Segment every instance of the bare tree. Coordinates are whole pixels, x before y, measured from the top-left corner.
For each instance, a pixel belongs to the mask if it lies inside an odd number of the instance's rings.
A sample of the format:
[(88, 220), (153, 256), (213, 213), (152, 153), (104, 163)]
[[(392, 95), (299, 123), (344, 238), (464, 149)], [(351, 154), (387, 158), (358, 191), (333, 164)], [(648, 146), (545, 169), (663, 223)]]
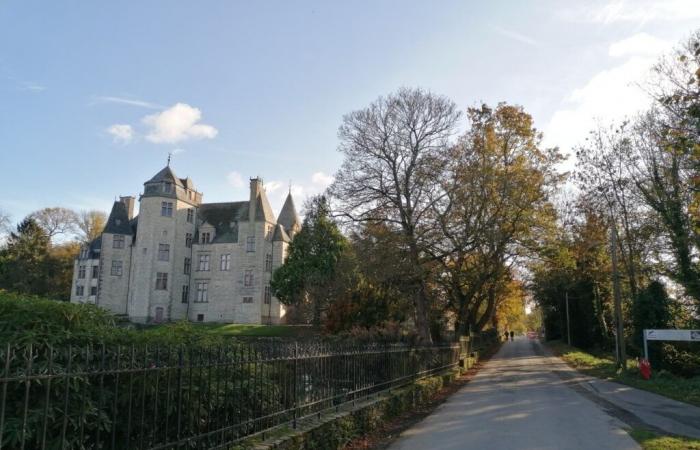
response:
[(410, 281), (417, 285), (414, 300), (417, 332), (424, 341), (431, 342), (428, 317), (429, 307), (426, 289), (427, 275), (425, 264), (428, 259), (423, 251), (424, 241), (431, 229), (429, 217), (432, 203), (440, 198), (440, 179), (443, 173), (451, 142), (460, 114), (453, 102), (446, 98), (418, 89), (404, 88), (386, 97), (381, 97), (366, 108), (346, 115), (338, 132), (340, 140), (339, 151), (344, 154), (345, 159), (330, 190), (338, 202), (340, 214), (354, 222), (380, 222), (399, 231), (403, 239), (402, 246), (407, 253), (415, 271)]
[(77, 231), (77, 226), (79, 219), (78, 214), (71, 209), (59, 207), (47, 207), (31, 213), (29, 217), (33, 219), (44, 231), (52, 242), (55, 236), (71, 234)]
[(103, 230), (105, 226), (107, 218), (105, 212), (94, 210), (82, 211), (79, 216), (77, 223), (79, 238), (83, 243), (88, 243), (98, 237)]

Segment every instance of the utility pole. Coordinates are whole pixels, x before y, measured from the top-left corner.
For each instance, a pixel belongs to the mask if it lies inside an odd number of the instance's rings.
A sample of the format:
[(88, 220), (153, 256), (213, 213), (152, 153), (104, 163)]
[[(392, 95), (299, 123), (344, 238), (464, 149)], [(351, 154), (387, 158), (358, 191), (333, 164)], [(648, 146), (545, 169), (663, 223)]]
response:
[(567, 326), (567, 342), (569, 346), (571, 346), (571, 342), (570, 321), (569, 306), (569, 302), (568, 289), (565, 293), (566, 316)]
[(618, 359), (618, 366), (626, 370), (626, 355), (624, 337), (624, 330), (622, 316), (622, 311), (619, 275), (617, 268), (617, 234), (615, 220), (612, 221), (611, 242), (611, 254), (613, 277), (613, 288), (617, 335), (616, 338), (616, 348)]

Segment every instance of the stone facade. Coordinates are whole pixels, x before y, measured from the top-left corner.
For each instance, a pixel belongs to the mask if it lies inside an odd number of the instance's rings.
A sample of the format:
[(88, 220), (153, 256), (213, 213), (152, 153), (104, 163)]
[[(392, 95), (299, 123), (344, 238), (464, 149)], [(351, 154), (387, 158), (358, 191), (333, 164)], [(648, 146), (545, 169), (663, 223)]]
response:
[(93, 303), (136, 322), (144, 323), (183, 320), (206, 322), (259, 323), (280, 323), (284, 321), (285, 308), (270, 292), (271, 272), (283, 263), (289, 243), (300, 227), (300, 222), (290, 193), (278, 218), (273, 215), (261, 179), (250, 179), (250, 196), (248, 200), (228, 203), (202, 203), (202, 194), (197, 192), (191, 180), (177, 178), (169, 165), (144, 184), (144, 192), (140, 197), (139, 215), (134, 217), (134, 197), (122, 197), (115, 202), (102, 235), (83, 249), (75, 262), (71, 302)]

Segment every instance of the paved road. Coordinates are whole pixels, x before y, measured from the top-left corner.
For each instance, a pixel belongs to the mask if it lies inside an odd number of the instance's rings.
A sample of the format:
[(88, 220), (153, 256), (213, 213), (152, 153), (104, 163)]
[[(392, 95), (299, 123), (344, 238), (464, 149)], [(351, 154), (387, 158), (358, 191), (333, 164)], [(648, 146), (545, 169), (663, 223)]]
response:
[(424, 420), (403, 434), (389, 450), (444, 450), (459, 449), (538, 450), (595, 449), (628, 450), (640, 448), (623, 429), (624, 424), (606, 413), (603, 408), (568, 386), (568, 382), (553, 371), (551, 358), (542, 355), (536, 342), (521, 338), (504, 344), (500, 350), (478, 373), (474, 379)]

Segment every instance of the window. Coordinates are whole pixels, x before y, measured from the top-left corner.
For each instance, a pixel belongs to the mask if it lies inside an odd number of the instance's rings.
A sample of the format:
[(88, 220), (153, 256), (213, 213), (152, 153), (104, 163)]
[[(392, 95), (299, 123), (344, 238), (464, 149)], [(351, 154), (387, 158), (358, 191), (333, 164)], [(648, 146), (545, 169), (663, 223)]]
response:
[(222, 271), (226, 271), (230, 270), (231, 255), (229, 254), (223, 254), (222, 256), (221, 254), (220, 266), (220, 270)]
[(271, 304), (271, 290), (270, 286), (265, 286), (264, 293), (264, 304), (268, 304), (267, 305)]
[(204, 314), (197, 314), (197, 322), (203, 322), (204, 320)]
[(187, 248), (191, 248), (192, 246), (192, 234), (190, 233), (186, 233), (185, 239), (185, 243)]
[(156, 284), (156, 290), (167, 290), (168, 273), (163, 273), (159, 272), (157, 273)]
[(189, 299), (189, 285), (183, 285), (182, 288), (182, 293), (181, 302), (184, 303), (188, 303)]
[(168, 182), (165, 182), (163, 185), (163, 189), (165, 193), (171, 193), (172, 189), (172, 183)]
[(266, 228), (266, 236), (268, 240), (272, 240), (273, 236), (273, 227), (272, 225), (268, 225)]
[(79, 266), (78, 274), (78, 278), (80, 279), (84, 279), (86, 276), (86, 266), (84, 265), (80, 265), (82, 266)]
[(113, 248), (118, 249), (124, 248), (125, 242), (125, 236), (123, 235), (114, 235), (113, 238)]
[(189, 208), (187, 211), (187, 222), (189, 223), (193, 223), (194, 221), (194, 210), (193, 208)]
[(247, 304), (252, 304), (253, 302), (253, 297), (249, 296), (246, 296), (242, 298), (242, 303)]
[(205, 244), (210, 242), (210, 232), (205, 232), (200, 234), (200, 243)]
[(251, 287), (253, 284), (253, 271), (251, 270), (246, 270), (244, 276), (244, 286), (247, 287)]
[(91, 277), (92, 278), (98, 278), (99, 274), (99, 266), (95, 265), (96, 266), (92, 266)]
[(96, 296), (97, 294), (97, 286), (91, 286), (90, 289), (90, 296)]
[(76, 286), (76, 296), (83, 296), (84, 294), (84, 286)]
[(123, 262), (120, 260), (113, 260), (111, 266), (111, 275), (114, 276), (122, 276), (123, 272)]
[(253, 236), (251, 236), (247, 238), (246, 247), (246, 251), (249, 252), (254, 252), (255, 250), (255, 237)]
[(271, 254), (267, 254), (266, 256), (265, 263), (265, 270), (268, 272), (272, 272), (272, 256)]
[(196, 294), (195, 303), (204, 303), (208, 302), (208, 281), (196, 281)]
[(82, 248), (80, 254), (80, 259), (86, 259), (88, 258), (89, 250), (88, 248)]
[(158, 260), (161, 261), (169, 261), (169, 252), (170, 248), (169, 244), (159, 244), (158, 255)]
[(171, 202), (162, 202), (161, 205), (161, 216), (168, 217), (172, 217), (173, 211), (173, 203)]
[(209, 271), (210, 269), (210, 255), (208, 254), (200, 254), (199, 256), (199, 260), (198, 271)]
[(190, 274), (191, 270), (191, 259), (186, 257), (184, 260), (184, 274)]

